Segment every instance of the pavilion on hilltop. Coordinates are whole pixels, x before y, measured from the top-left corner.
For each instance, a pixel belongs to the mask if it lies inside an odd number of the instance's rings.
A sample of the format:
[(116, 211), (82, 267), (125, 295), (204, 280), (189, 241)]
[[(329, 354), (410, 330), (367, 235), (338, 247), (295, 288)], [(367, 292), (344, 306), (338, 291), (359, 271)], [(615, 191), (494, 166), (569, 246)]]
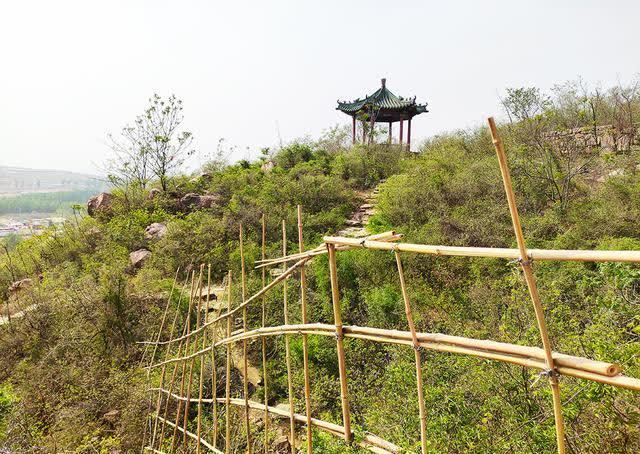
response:
[[(368, 121), (372, 132), (375, 123), (388, 123), (389, 129), (388, 143), (392, 143), (392, 126), (393, 122), (400, 122), (398, 142), (401, 146), (404, 139), (403, 135), (404, 121), (407, 120), (407, 129), (406, 146), (410, 151), (411, 137), (411, 121), (414, 116), (427, 112), (427, 104), (416, 104), (416, 96), (407, 99), (396, 95), (386, 88), (386, 79), (382, 78), (381, 87), (371, 95), (351, 102), (339, 101), (336, 109), (352, 117), (352, 138), (354, 145), (356, 141), (356, 120), (363, 121), (362, 136), (362, 143), (367, 143), (367, 130), (365, 126)], [(369, 142), (373, 141), (373, 134), (369, 134)]]

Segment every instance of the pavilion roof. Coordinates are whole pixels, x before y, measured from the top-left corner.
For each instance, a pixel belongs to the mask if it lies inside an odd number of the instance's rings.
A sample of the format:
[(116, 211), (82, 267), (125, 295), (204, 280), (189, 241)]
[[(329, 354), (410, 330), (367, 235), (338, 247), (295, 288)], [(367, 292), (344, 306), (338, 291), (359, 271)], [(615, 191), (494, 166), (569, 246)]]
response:
[(366, 112), (372, 110), (376, 112), (375, 116), (380, 120), (387, 121), (396, 121), (403, 117), (408, 118), (423, 113), (428, 112), (427, 108), (427, 104), (417, 104), (415, 97), (407, 99), (396, 95), (386, 88), (386, 80), (382, 78), (382, 86), (371, 95), (366, 96), (361, 99), (357, 99), (351, 102), (343, 101), (338, 101), (338, 106), (336, 109), (353, 116), (362, 111)]

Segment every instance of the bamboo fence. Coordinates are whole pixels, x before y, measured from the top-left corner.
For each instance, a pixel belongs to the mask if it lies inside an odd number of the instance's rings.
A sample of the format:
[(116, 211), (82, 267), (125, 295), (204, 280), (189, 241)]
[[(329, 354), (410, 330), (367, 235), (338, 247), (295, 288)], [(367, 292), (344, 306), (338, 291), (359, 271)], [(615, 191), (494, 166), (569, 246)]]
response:
[[(640, 392), (640, 379), (623, 375), (619, 364), (554, 352), (547, 330), (544, 309), (538, 291), (532, 265), (533, 260), (640, 262), (640, 251), (604, 251), (527, 249), (523, 235), (505, 153), (493, 120), (489, 118), (489, 127), (498, 158), (518, 249), (463, 247), (402, 243), (400, 233), (386, 232), (359, 239), (327, 236), (320, 246), (305, 251), (301, 207), (297, 210), (298, 252), (287, 256), (286, 227), (282, 221), (282, 257), (266, 258), (266, 223), (263, 215), (261, 235), (261, 259), (255, 264), (261, 275), (261, 289), (248, 298), (244, 248), (244, 232), (240, 225), (241, 294), (239, 304), (233, 304), (232, 275), (228, 273), (212, 314), (210, 305), (211, 267), (207, 268), (207, 289), (204, 303), (202, 290), (204, 265), (189, 274), (181, 287), (190, 286), (187, 313), (183, 315), (179, 305), (175, 308), (170, 329), (165, 333), (178, 272), (154, 340), (143, 342), (148, 378), (159, 384), (148, 389), (155, 401), (145, 424), (144, 450), (157, 453), (175, 452), (181, 444), (183, 452), (201, 452), (202, 448), (215, 453), (252, 452), (258, 440), (252, 433), (258, 420), (262, 421), (262, 451), (271, 453), (272, 419), (288, 420), (288, 438), (291, 452), (296, 453), (301, 434), (295, 426), (303, 425), (307, 453), (313, 452), (312, 428), (343, 438), (346, 444), (354, 443), (378, 453), (400, 453), (400, 447), (373, 434), (365, 433), (356, 439), (352, 428), (344, 337), (413, 348), (420, 428), (421, 453), (427, 453), (428, 439), (422, 350), (464, 355), (536, 369), (548, 379), (551, 390), (558, 453), (565, 453), (565, 431), (558, 377), (564, 375)], [(437, 333), (419, 332), (414, 324), (409, 292), (405, 280), (402, 258), (404, 253), (509, 259), (517, 261), (522, 270), (532, 303), (542, 347), (527, 346)], [(408, 331), (343, 325), (337, 259), (338, 252), (358, 249), (389, 251), (394, 253)], [(335, 337), (338, 368), (342, 426), (313, 417), (308, 344), (308, 336)], [(327, 254), (334, 323), (313, 323), (308, 320), (308, 300), (305, 264), (316, 256)], [(284, 337), (287, 384), (287, 401), (285, 406), (270, 406), (267, 338)], [(303, 348), (304, 398), (305, 414), (295, 413), (293, 374), (289, 341), (290, 336), (301, 336)], [(261, 346), (263, 403), (252, 400), (248, 380), (249, 344), (258, 338)], [(266, 294), (280, 283), (282, 287), (284, 325), (267, 326)], [(290, 323), (291, 310), (288, 280), (297, 276), (300, 284), (300, 324)], [(252, 329), (248, 326), (248, 312), (257, 301), (261, 301), (260, 326)], [(224, 393), (218, 393), (219, 377), (216, 350), (226, 350), (224, 365)], [(266, 268), (282, 266), (282, 271), (268, 283)], [(241, 314), (242, 328), (231, 331), (235, 317)], [(233, 352), (240, 354), (242, 365), (233, 365)], [(194, 372), (197, 379), (197, 396), (192, 395)], [(189, 410), (192, 403), (197, 406), (195, 421)], [(233, 380), (232, 371), (238, 371), (243, 378)], [(241, 407), (244, 411), (241, 419), (233, 409)], [(231, 429), (238, 431), (244, 426), (244, 443), (241, 431), (235, 437)], [(224, 434), (218, 429), (223, 417), (225, 426)], [(176, 332), (180, 319), (184, 320), (181, 331)]]

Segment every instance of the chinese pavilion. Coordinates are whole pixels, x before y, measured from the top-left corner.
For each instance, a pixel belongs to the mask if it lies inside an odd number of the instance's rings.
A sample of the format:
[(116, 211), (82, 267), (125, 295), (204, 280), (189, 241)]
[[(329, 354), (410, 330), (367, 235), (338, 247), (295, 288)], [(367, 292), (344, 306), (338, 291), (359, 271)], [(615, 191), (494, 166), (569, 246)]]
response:
[[(403, 131), (404, 121), (407, 120), (407, 149), (410, 149), (411, 137), (411, 119), (415, 116), (427, 112), (427, 104), (416, 104), (416, 97), (407, 99), (397, 96), (386, 88), (386, 79), (382, 78), (381, 87), (371, 95), (351, 102), (339, 101), (336, 109), (352, 117), (352, 138), (354, 145), (356, 141), (356, 120), (363, 121), (362, 136), (362, 142), (366, 143), (367, 139), (366, 121), (370, 123), (370, 131), (376, 122), (385, 122), (389, 124), (388, 144), (392, 142), (392, 123), (399, 122), (399, 136), (398, 143), (403, 145)], [(369, 140), (373, 141), (373, 135), (369, 134)]]

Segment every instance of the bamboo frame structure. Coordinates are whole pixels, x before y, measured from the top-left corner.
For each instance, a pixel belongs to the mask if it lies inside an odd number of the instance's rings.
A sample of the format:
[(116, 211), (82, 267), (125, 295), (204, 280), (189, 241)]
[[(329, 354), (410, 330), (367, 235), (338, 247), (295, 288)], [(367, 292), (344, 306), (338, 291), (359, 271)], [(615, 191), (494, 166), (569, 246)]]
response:
[[(640, 379), (623, 375), (619, 364), (553, 352), (544, 316), (544, 308), (537, 287), (531, 260), (617, 262), (640, 263), (640, 251), (606, 251), (527, 249), (523, 234), (504, 149), (491, 118), (489, 125), (500, 168), (508, 206), (518, 248), (491, 248), (401, 243), (402, 236), (392, 231), (361, 238), (326, 236), (320, 246), (305, 251), (303, 238), (302, 207), (297, 206), (298, 252), (287, 255), (286, 224), (282, 222), (282, 257), (266, 258), (266, 219), (262, 215), (261, 258), (255, 266), (261, 271), (261, 289), (248, 297), (244, 250), (244, 233), (240, 226), (240, 248), (242, 279), (242, 301), (232, 306), (232, 274), (228, 271), (224, 290), (226, 297), (226, 313), (218, 303), (216, 313), (201, 319), (202, 292), (198, 290), (198, 307), (195, 327), (192, 318), (196, 289), (202, 288), (202, 265), (197, 280), (194, 271), (188, 273), (181, 288), (186, 288), (190, 276), (189, 306), (180, 335), (175, 337), (180, 307), (176, 311), (167, 340), (161, 340), (168, 314), (169, 300), (152, 341), (140, 342), (145, 345), (144, 360), (154, 346), (146, 369), (150, 378), (152, 369), (160, 368), (159, 385), (148, 389), (155, 401), (150, 443), (144, 450), (162, 453), (166, 425), (173, 429), (170, 450), (174, 452), (178, 434), (182, 436), (185, 449), (189, 440), (197, 441), (196, 452), (201, 452), (202, 447), (217, 453), (218, 429), (217, 404), (225, 404), (225, 453), (235, 452), (231, 437), (231, 408), (243, 407), (247, 438), (247, 450), (252, 449), (249, 410), (264, 414), (264, 453), (269, 452), (269, 426), (271, 418), (286, 418), (289, 423), (292, 452), (296, 452), (296, 426), (304, 426), (307, 438), (307, 453), (313, 452), (312, 427), (342, 438), (349, 444), (354, 443), (376, 452), (393, 453), (401, 451), (398, 446), (369, 433), (355, 439), (352, 429), (344, 338), (389, 344), (413, 349), (420, 421), (420, 442), (422, 454), (426, 452), (428, 444), (427, 419), (421, 348), (441, 353), (471, 356), (481, 361), (495, 361), (537, 370), (549, 378), (553, 403), (557, 450), (565, 453), (564, 425), (558, 380), (559, 374), (640, 392)], [(416, 330), (402, 259), (406, 253), (515, 260), (521, 268), (533, 306), (542, 347), (535, 347)], [(389, 251), (394, 253), (408, 330), (393, 330), (343, 324), (338, 277), (337, 252), (358, 249)], [(335, 337), (343, 426), (311, 417), (311, 385), (309, 377), (308, 336)], [(314, 258), (327, 253), (334, 324), (309, 322), (305, 265)], [(284, 336), (286, 352), (288, 409), (269, 406), (267, 337)], [(301, 336), (303, 348), (305, 415), (294, 413), (295, 391), (293, 384), (290, 345), (290, 336)], [(248, 385), (248, 343), (259, 338), (262, 351), (262, 375), (264, 390), (264, 403), (250, 400)], [(283, 287), (284, 325), (267, 326), (266, 294), (281, 283)], [(243, 345), (243, 398), (231, 398), (231, 350), (234, 344)], [(289, 280), (295, 277), (297, 271), (300, 283), (301, 324), (289, 324)], [(226, 347), (225, 395), (218, 398), (215, 349)], [(249, 306), (260, 299), (262, 308), (261, 321), (259, 328), (249, 330), (246, 317)], [(201, 413), (206, 405), (212, 405), (214, 429), (211, 443), (206, 440)], [(212, 390), (210, 398), (204, 396), (204, 371), (209, 353), (212, 365)], [(189, 406), (192, 402), (198, 405), (196, 434), (188, 431)], [(198, 361), (199, 367), (198, 398), (191, 396), (192, 369)], [(267, 268), (281, 266), (284, 270), (267, 283)], [(243, 328), (232, 331), (232, 318), (241, 312), (243, 319)], [(171, 401), (176, 403), (175, 423), (168, 419)], [(207, 277), (208, 293), (211, 287), (211, 269), (209, 265)], [(161, 359), (155, 362), (159, 347), (166, 349)], [(227, 333), (217, 340), (216, 327)], [(206, 295), (206, 315), (210, 307), (209, 295)], [(169, 381), (167, 371), (172, 363), (173, 368)], [(212, 329), (211, 342), (207, 332)]]
[[(245, 422), (247, 449), (247, 453), (251, 454), (252, 450), (252, 446), (250, 420), (248, 400), (249, 400), (248, 379), (248, 360), (247, 343), (245, 339), (242, 344), (243, 360), (243, 392), (245, 403)], [(246, 274), (244, 252), (243, 243), (244, 245), (243, 228), (241, 223), (239, 229), (239, 242), (240, 250), (241, 272), (241, 296), (243, 305), (242, 310), (243, 333), (247, 331), (247, 305), (244, 305), (246, 298)]]
[[(311, 421), (311, 408), (309, 366), (308, 343), (308, 338), (307, 334), (302, 334), (303, 352), (304, 389), (305, 399), (305, 413), (307, 421), (307, 453), (311, 454), (313, 450), (312, 428)], [(307, 296), (305, 266), (304, 263), (300, 268), (300, 298), (301, 306), (302, 324), (308, 324)], [(302, 220), (302, 207), (298, 204), (297, 209), (298, 233), (298, 243), (299, 253), (304, 253), (303, 225)]]

